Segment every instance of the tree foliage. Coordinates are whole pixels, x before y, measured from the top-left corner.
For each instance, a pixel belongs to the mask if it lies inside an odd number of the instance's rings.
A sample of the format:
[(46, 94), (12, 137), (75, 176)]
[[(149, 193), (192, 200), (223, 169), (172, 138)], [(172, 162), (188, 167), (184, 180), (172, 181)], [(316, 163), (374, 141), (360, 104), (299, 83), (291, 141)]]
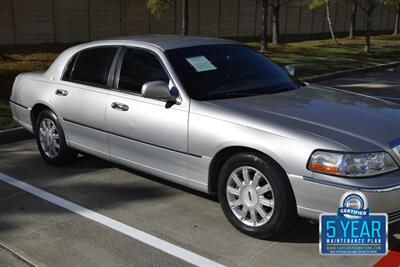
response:
[(328, 1), (329, 4), (336, 2), (336, 0), (313, 0), (309, 3), (309, 7), (312, 11), (313, 10), (326, 5)]
[(147, 7), (150, 11), (152, 15), (159, 17), (167, 10), (174, 1), (175, 0), (147, 0)]
[(390, 5), (388, 6), (392, 5), (396, 5), (400, 4), (400, 0), (381, 0), (384, 5)]
[[(147, 7), (150, 11), (153, 16), (160, 17), (175, 1), (173, 0), (147, 0)], [(188, 4), (189, 6), (188, 0), (182, 0), (182, 21), (181, 34), (186, 36), (189, 32), (189, 25), (188, 12), (189, 14), (188, 8)]]

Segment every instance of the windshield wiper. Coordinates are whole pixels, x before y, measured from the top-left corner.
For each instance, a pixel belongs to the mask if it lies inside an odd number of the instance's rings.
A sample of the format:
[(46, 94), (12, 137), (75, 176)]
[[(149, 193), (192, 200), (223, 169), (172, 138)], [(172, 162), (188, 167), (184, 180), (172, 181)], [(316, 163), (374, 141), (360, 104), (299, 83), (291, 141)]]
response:
[(231, 92), (229, 93), (225, 93), (220, 95), (227, 96), (255, 96), (260, 94), (261, 93), (256, 93), (240, 92)]
[(234, 97), (247, 97), (259, 95), (258, 93), (252, 93), (236, 92), (232, 92), (228, 93), (228, 92), (226, 93), (212, 94), (205, 96), (201, 97), (201, 100), (213, 100), (229, 98)]
[(234, 92), (227, 92), (219, 95), (224, 96), (251, 96), (264, 95), (278, 93), (286, 91), (293, 90), (293, 88), (287, 87), (280, 87), (282, 88), (277, 88), (277, 89), (258, 92), (240, 92), (242, 91)]
[(271, 90), (261, 93), (264, 94), (271, 94), (283, 92), (287, 91), (294, 90), (294, 88), (286, 87), (280, 87), (282, 88), (278, 88), (273, 90)]
[(234, 97), (248, 97), (252, 96), (265, 95), (283, 92), (293, 90), (297, 88), (292, 88), (288, 86), (283, 86), (275, 89), (263, 90), (251, 90), (250, 92), (246, 91), (221, 91), (211, 92), (207, 95), (203, 97), (203, 100), (221, 99), (225, 98)]

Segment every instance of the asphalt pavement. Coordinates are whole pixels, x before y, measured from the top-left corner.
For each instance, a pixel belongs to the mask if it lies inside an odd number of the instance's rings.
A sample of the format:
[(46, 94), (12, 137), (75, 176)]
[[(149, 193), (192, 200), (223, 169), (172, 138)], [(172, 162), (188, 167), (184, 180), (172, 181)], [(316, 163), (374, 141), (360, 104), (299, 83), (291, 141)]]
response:
[(391, 69), (383, 71), (362, 74), (348, 77), (340, 78), (318, 83), (324, 85), (329, 86), (343, 90), (351, 91), (357, 93), (371, 96), (380, 98), (389, 101), (400, 103), (400, 66), (395, 69)]
[[(41, 159), (33, 139), (0, 146), (0, 186), (0, 266), (190, 266), (199, 262), (229, 266), (368, 266), (379, 260), (379, 256), (319, 256), (319, 225), (300, 219), (293, 230), (276, 240), (258, 240), (239, 233), (226, 220), (215, 198), (211, 197), (136, 171), (127, 169), (90, 156), (82, 156), (69, 165), (62, 167), (51, 167)], [(389, 99), (400, 103), (400, 73), (395, 71), (384, 71), (333, 80), (322, 84), (337, 88)], [(397, 246), (398, 240), (392, 235), (400, 233), (400, 222), (390, 226), (391, 247)], [(8, 177), (17, 184), (11, 185), (3, 181)]]

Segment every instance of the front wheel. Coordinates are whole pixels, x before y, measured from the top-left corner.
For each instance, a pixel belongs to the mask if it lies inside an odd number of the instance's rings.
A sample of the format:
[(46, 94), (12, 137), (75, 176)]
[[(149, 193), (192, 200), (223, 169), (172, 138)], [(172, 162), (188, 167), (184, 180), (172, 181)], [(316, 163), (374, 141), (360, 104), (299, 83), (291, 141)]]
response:
[(67, 147), (64, 133), (62, 128), (56, 115), (52, 111), (48, 110), (43, 110), (38, 116), (35, 129), (37, 145), (43, 159), (48, 163), (52, 165), (61, 165), (65, 164), (69, 162), (76, 157), (77, 153), (73, 150)]
[(282, 233), (290, 228), (296, 220), (297, 214), (295, 201), (291, 187), (286, 174), (275, 162), (261, 154), (255, 153), (241, 153), (231, 157), (224, 165), (221, 170), (218, 183), (218, 194), (219, 200), (225, 215), (235, 228), (244, 233), (251, 236), (262, 239), (272, 238)]

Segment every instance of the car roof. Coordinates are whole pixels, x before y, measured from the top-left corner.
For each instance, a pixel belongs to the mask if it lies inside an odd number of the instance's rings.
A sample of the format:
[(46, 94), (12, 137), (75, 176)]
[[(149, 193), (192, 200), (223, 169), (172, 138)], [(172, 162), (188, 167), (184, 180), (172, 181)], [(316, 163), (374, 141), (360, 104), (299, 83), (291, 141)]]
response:
[(175, 49), (181, 48), (198, 46), (207, 45), (234, 44), (239, 44), (237, 42), (230, 40), (212, 37), (189, 36), (173, 35), (140, 35), (138, 36), (120, 37), (103, 41), (112, 41), (116, 40), (124, 42), (128, 44), (138, 42), (156, 46), (165, 51)]
[(74, 46), (61, 53), (46, 72), (46, 75), (53, 78), (61, 79), (62, 74), (65, 66), (72, 56), (79, 51), (85, 49), (98, 46), (110, 45), (129, 46), (143, 46), (154, 47), (163, 51), (171, 50), (180, 48), (210, 45), (239, 44), (241, 43), (230, 40), (212, 37), (187, 36), (171, 35), (140, 35), (138, 36), (120, 37), (94, 41)]

